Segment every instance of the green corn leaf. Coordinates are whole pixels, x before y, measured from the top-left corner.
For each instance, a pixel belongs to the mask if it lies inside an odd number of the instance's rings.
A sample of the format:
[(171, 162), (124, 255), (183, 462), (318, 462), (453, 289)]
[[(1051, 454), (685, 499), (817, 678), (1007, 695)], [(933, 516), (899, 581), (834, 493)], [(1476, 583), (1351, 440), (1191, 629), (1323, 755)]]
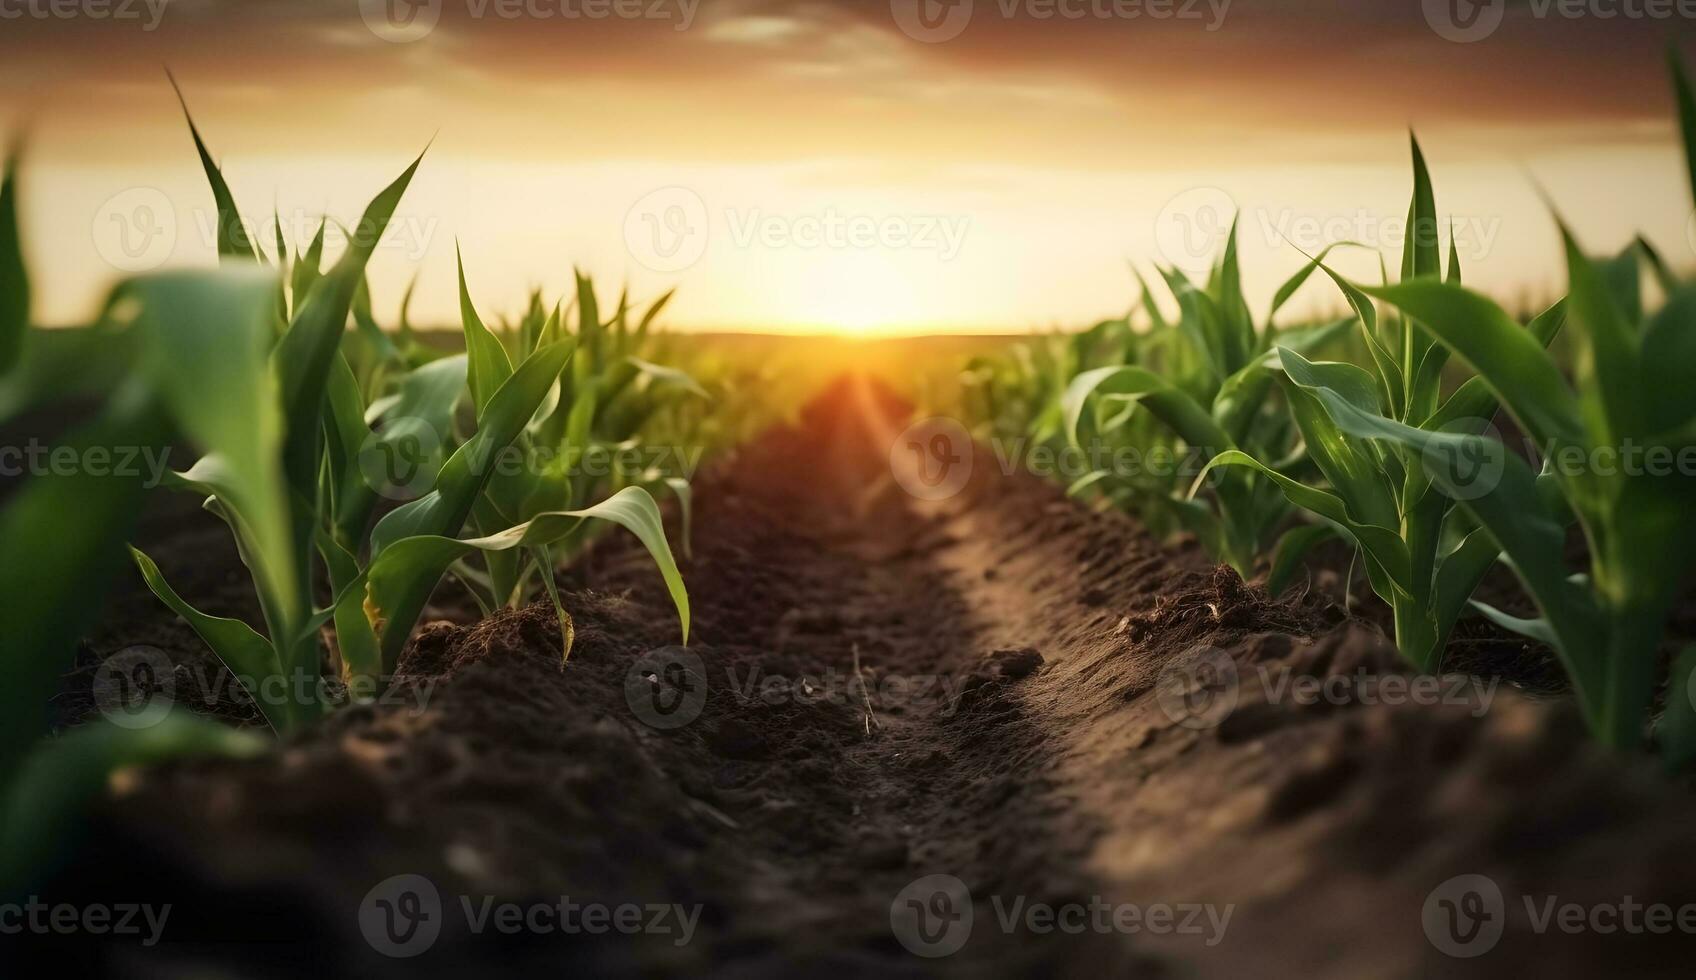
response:
[[(1320, 269), (1325, 258), (1335, 249), (1341, 247), (1365, 247), (1353, 242), (1339, 242), (1326, 245), (1296, 273), (1290, 277), (1276, 290), (1268, 313), (1264, 339), (1261, 348), (1269, 349), (1275, 332), (1274, 321), (1277, 314), (1293, 296), (1310, 278), (1314, 272)], [(1347, 324), (1350, 320), (1338, 321)]]
[[(657, 563), (679, 616), (683, 640), (687, 644), (689, 625), (689, 599), (665, 535), (659, 508), (649, 493), (638, 487), (628, 487), (599, 504), (580, 510), (544, 513), (505, 531), (475, 539), (461, 540), (439, 535), (421, 534), (392, 541), (372, 561), (360, 581), (339, 600), (336, 614), (337, 630), (362, 635), (350, 663), (354, 670), (379, 676), (392, 668), (435, 583), (454, 561), (476, 550), (491, 552), (546, 546), (565, 539), (591, 518), (615, 523), (634, 533)], [(344, 658), (348, 658), (348, 645), (344, 642)]]
[(1468, 604), (1492, 623), (1509, 632), (1523, 636), (1548, 646), (1558, 651), (1562, 649), (1562, 638), (1547, 618), (1523, 618), (1514, 616), (1481, 601), (1473, 600)]
[(331, 367), (327, 385), (326, 413), (324, 419), (325, 455), (332, 498), (330, 502), (332, 509), (331, 518), (338, 521), (352, 501), (346, 498), (346, 488), (356, 481), (362, 482), (357, 458), (371, 434), (365, 419), (366, 408), (357, 378), (345, 355), (339, 353)]
[[(1334, 398), (1327, 405), (1337, 415), (1351, 418), (1352, 429), (1403, 443), (1420, 454), (1427, 475), (1442, 494), (1458, 502), (1491, 537), (1507, 557), (1561, 640), (1560, 649), (1569, 674), (1593, 713), (1605, 690), (1600, 653), (1605, 647), (1602, 618), (1590, 594), (1572, 583), (1564, 571), (1565, 523), (1542, 506), (1535, 475), (1520, 458), (1480, 436), (1428, 431), (1362, 413), (1350, 416), (1349, 407)], [(1489, 470), (1480, 470), (1481, 461), (1488, 461)]]
[(1207, 450), (1232, 447), (1233, 443), (1208, 412), (1190, 396), (1149, 370), (1134, 366), (1115, 366), (1095, 369), (1080, 374), (1069, 384), (1061, 399), (1067, 436), (1073, 446), (1079, 446), (1079, 424), (1085, 406), (1092, 395), (1110, 395), (1136, 398), (1191, 446)]
[(233, 196), (219, 168), (207, 148), (187, 106), (182, 90), (168, 70), (167, 75), (178, 98), (191, 132), (200, 161), (213, 193), (218, 218), (217, 247), (220, 257), (251, 261), (257, 261), (257, 253), (234, 201)]
[(1613, 444), (1628, 435), (1644, 435), (1647, 424), (1636, 337), (1622, 314), (1616, 287), (1609, 282), (1609, 273), (1586, 258), (1564, 224), (1560, 227), (1567, 258), (1569, 278), (1568, 314), (1575, 323), (1576, 348), (1573, 369), (1581, 396), (1579, 407), (1597, 444)]
[(692, 559), (692, 487), (687, 479), (680, 477), (669, 477), (664, 480), (665, 485), (671, 491), (678, 501), (679, 509), (681, 549), (685, 559)]
[(1332, 493), (1305, 485), (1282, 474), (1241, 451), (1231, 450), (1217, 455), (1210, 461), (1196, 480), (1192, 493), (1201, 486), (1209, 472), (1218, 466), (1242, 466), (1254, 469), (1271, 479), (1293, 504), (1330, 521), (1347, 531), (1366, 552), (1369, 562), (1373, 563), (1398, 587), (1406, 591), (1412, 590), (1406, 547), (1396, 532), (1386, 527), (1364, 523), (1352, 517), (1342, 498)]
[(272, 335), (270, 320), (276, 277), (255, 269), (204, 273), (174, 273), (133, 280), (119, 288), (139, 302), (141, 310), (134, 328), (143, 338), (143, 374), (151, 380), (180, 431), (209, 456), (220, 460), (218, 492), (225, 505), (240, 515), (251, 537), (257, 583), (265, 599), (277, 609), (291, 608), (297, 600), (295, 555), (290, 540), (287, 494), (278, 458), (283, 433), (275, 385), (265, 359)]
[(423, 158), (421, 153), (404, 172), (370, 203), (349, 241), (348, 248), (333, 268), (310, 291), (291, 325), (272, 352), (272, 365), (280, 383), (286, 425), (285, 466), (292, 488), (304, 499), (313, 499), (318, 474), (320, 418), (329, 372), (338, 351), (356, 290), (363, 280), (365, 267)]
[[(1354, 365), (1335, 362), (1311, 363), (1294, 351), (1280, 350), (1280, 359), (1287, 380), (1285, 395), (1311, 458), (1361, 522), (1388, 527), (1400, 526), (1393, 485), (1386, 479), (1383, 456), (1367, 444), (1351, 441), (1350, 436), (1360, 436), (1345, 423), (1355, 414), (1376, 419), (1377, 385), (1366, 371)], [(1339, 412), (1336, 402), (1346, 405), (1352, 412)]]
[(1530, 435), (1544, 443), (1573, 444), (1582, 441), (1584, 428), (1576, 410), (1576, 398), (1540, 342), (1489, 299), (1462, 288), (1430, 280), (1418, 280), (1385, 287), (1362, 287), (1362, 291), (1402, 308), (1478, 373)]
[[(1485, 528), (1474, 528), (1454, 550), (1439, 561), (1434, 579), (1433, 613), (1437, 636), (1446, 637), (1453, 628), (1485, 575), (1498, 559), (1501, 550)], [(1431, 669), (1439, 668), (1441, 664), (1431, 664)]]
[[(1482, 431), (1482, 425), (1495, 415), (1499, 406), (1495, 393), (1483, 378), (1475, 376), (1467, 379), (1431, 417), (1422, 423), (1420, 427), (1435, 431), (1462, 431), (1461, 424), (1479, 423), (1469, 430), (1474, 433)], [(1547, 348), (1564, 325), (1566, 301), (1562, 298), (1532, 320), (1525, 329), (1540, 346)]]
[[(199, 611), (185, 601), (173, 590), (151, 558), (138, 549), (130, 547), (132, 558), (150, 590), (166, 605), (182, 618), (238, 677), (256, 679), (283, 675), (283, 668), (270, 641), (239, 620), (208, 615)], [(279, 732), (289, 731), (293, 717), (287, 704), (270, 704), (256, 691), (249, 690), (250, 694), (272, 727)]]
[(1439, 229), (1432, 185), (1423, 154), (1416, 138), (1410, 134), (1414, 179), (1414, 188), (1404, 235), (1403, 265), (1401, 279), (1405, 281), (1417, 277), (1439, 277), (1441, 273), (1441, 254)]
[(1696, 284), (1679, 287), (1670, 294), (1664, 306), (1651, 317), (1643, 333), (1641, 358), (1642, 376), (1640, 384), (1650, 402), (1649, 429), (1657, 433), (1670, 432), (1686, 425), (1696, 416), (1696, 385), (1690, 382), (1696, 375)]
[(441, 468), (432, 492), (389, 513), (372, 530), (371, 545), (374, 556), (401, 539), (421, 535), (456, 535), (465, 524), (475, 502), (487, 481), (496, 455), (517, 439), (556, 378), (574, 353), (575, 346), (568, 340), (540, 349), (525, 360), (492, 396), (478, 419), (478, 431), (458, 448)]
[(301, 306), (321, 277), (321, 266), (327, 221), (321, 220), (315, 235), (305, 252), (301, 254), (295, 263), (291, 273), (291, 289), (297, 316)]
[(469, 367), (468, 374), (475, 410), (480, 414), (498, 389), (508, 380), (514, 369), (503, 345), (487, 328), (477, 314), (467, 286), (463, 262), (456, 248), (456, 258), (458, 262), (460, 309)]
[(564, 606), (556, 581), (551, 556), (546, 546), (532, 548), (532, 560), (539, 570), (545, 591), (554, 610), (562, 634), (562, 665), (568, 661), (575, 639), (574, 619)]
[(1405, 404), (1405, 393), (1400, 366), (1394, 357), (1380, 342), (1377, 312), (1370, 297), (1359, 288), (1321, 263), (1321, 267), (1345, 295), (1355, 313), (1361, 328), (1360, 334), (1377, 373), (1382, 392), (1382, 410), (1385, 414), (1396, 412)]
[(652, 325), (674, 296), (675, 289), (668, 291), (659, 297), (648, 309), (640, 319), (634, 332), (631, 344), (631, 350), (640, 351), (645, 343)]

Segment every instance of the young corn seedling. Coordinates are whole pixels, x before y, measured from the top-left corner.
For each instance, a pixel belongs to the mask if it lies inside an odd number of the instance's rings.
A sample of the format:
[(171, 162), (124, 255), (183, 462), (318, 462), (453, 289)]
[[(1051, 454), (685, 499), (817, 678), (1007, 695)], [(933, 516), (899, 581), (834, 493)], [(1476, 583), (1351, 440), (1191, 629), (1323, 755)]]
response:
[[(1317, 268), (1317, 260), (1306, 265), (1277, 290), (1263, 327), (1256, 328), (1241, 291), (1234, 223), (1223, 255), (1201, 289), (1175, 270), (1160, 270), (1180, 309), (1176, 323), (1165, 320), (1143, 283), (1142, 304), (1152, 322), (1151, 334), (1126, 350), (1142, 360), (1086, 370), (1071, 379), (1061, 401), (1067, 440), (1076, 450), (1115, 449), (1128, 444), (1142, 449), (1146, 459), (1155, 447), (1208, 459), (1221, 452), (1247, 447), (1263, 457), (1280, 460), (1280, 468), (1301, 465), (1287, 416), (1267, 403), (1273, 377), (1271, 348), (1275, 340), (1294, 349), (1312, 349), (1341, 334), (1349, 319), (1303, 330), (1279, 331), (1275, 315)], [(1217, 557), (1246, 576), (1288, 510), (1274, 485), (1242, 474), (1219, 480), (1209, 503), (1189, 498), (1175, 470), (1162, 504)], [(1151, 443), (1144, 415), (1153, 417), (1176, 441)], [(1094, 472), (1084, 479), (1111, 487), (1121, 476)]]
[[(1258, 470), (1279, 486), (1287, 498), (1348, 538), (1363, 556), (1371, 589), (1392, 608), (1396, 644), (1404, 656), (1422, 670), (1437, 670), (1449, 633), (1498, 552), (1490, 535), (1475, 531), (1464, 513), (1455, 509), (1456, 497), (1431, 484), (1419, 447), (1382, 440), (1384, 424), (1441, 433), (1481, 434), (1496, 409), (1496, 400), (1482, 380), (1469, 381), (1444, 402), (1440, 386), (1449, 351), (1398, 318), (1380, 316), (1370, 299), (1340, 277), (1334, 277), (1356, 311), (1373, 369), (1340, 362), (1311, 362), (1296, 350), (1281, 346), (1277, 352), (1286, 402), (1310, 457), (1328, 485), (1316, 488), (1284, 474), (1269, 457), (1240, 449), (1219, 454), (1208, 466), (1239, 466)], [(1405, 234), (1401, 276), (1403, 283), (1436, 282), (1442, 274), (1438, 227), (1431, 181), (1416, 141), (1412, 145), (1414, 188)], [(1559, 304), (1516, 333), (1541, 352), (1562, 324), (1562, 308)], [(1461, 276), (1458, 254), (1451, 239), (1447, 283), (1458, 290)]]
[[(687, 599), (651, 496), (636, 487), (591, 507), (540, 513), (518, 527), (477, 528), (474, 538), (459, 540), (491, 475), (489, 461), (517, 440), (568, 370), (576, 344), (571, 338), (544, 338), (516, 367), (468, 332), (466, 357), (427, 360), (407, 371), (413, 357), (383, 335), (370, 316), (363, 269), (417, 166), (417, 161), (367, 209), (340, 259), (326, 272), (319, 271), (323, 232), (295, 262), (289, 290), (270, 279), (267, 317), (250, 317), (220, 341), (237, 369), (220, 370), (202, 351), (180, 351), (160, 369), (222, 408), (193, 440), (208, 453), (176, 483), (206, 496), (208, 508), (230, 524), (243, 560), (253, 573), (267, 634), (241, 621), (205, 615), (178, 597), (149, 558), (136, 550), (135, 559), (151, 589), (191, 625), (236, 674), (264, 686), (272, 678), (316, 680), (320, 675), (319, 631), (333, 620), (344, 679), (356, 695), (374, 693), (392, 673), (400, 650), (448, 563), (466, 553), (546, 548), (592, 517), (627, 526), (638, 535), (660, 566), (687, 634)], [(391, 462), (417, 446), (428, 428), (446, 459), (409, 460), (427, 493), (369, 525), (378, 497), (361, 461), (366, 452)], [(220, 249), (227, 260), (251, 264), (264, 258), (245, 236), (228, 189), (195, 130), (194, 134), (220, 213)], [(270, 725), (282, 732), (313, 720), (328, 707), (318, 697), (272, 700), (250, 690)], [(456, 405), (469, 386), (476, 430), (447, 453)], [(314, 548), (324, 562), (333, 602), (326, 608), (313, 608), (318, 582)], [(278, 241), (278, 265), (287, 265), (288, 245)]]
[[(202, 410), (203, 430), (187, 433), (206, 454), (186, 472), (175, 475), (177, 487), (205, 496), (207, 508), (229, 524), (243, 561), (252, 573), (266, 629), (263, 635), (242, 621), (203, 614), (176, 594), (151, 558), (132, 548), (136, 563), (150, 589), (194, 628), (236, 675), (263, 686), (267, 678), (284, 678), (288, 687), (320, 675), (319, 630), (330, 614), (312, 607), (316, 578), (312, 555), (322, 536), (319, 495), (324, 459), (324, 406), (335, 368), (341, 365), (340, 345), (355, 294), (363, 282), (365, 267), (419, 163), (420, 157), (370, 204), (341, 258), (326, 274), (304, 278), (297, 262), (297, 280), (308, 284), (279, 337), (276, 327), (283, 295), (277, 276), (267, 276), (271, 302), (265, 316), (232, 320), (212, 346), (180, 349), (156, 368)], [(190, 118), (189, 125), (219, 211), (218, 251), (225, 262), (256, 265), (260, 256), (245, 231), (226, 183)], [(270, 725), (284, 732), (319, 716), (326, 707), (316, 697), (271, 699), (250, 691)]]
[[(1657, 313), (1645, 316), (1639, 286), (1641, 247), (1600, 265), (1587, 257), (1563, 222), (1561, 232), (1570, 276), (1566, 310), (1575, 351), (1571, 382), (1562, 373), (1536, 330), (1521, 329), (1496, 303), (1455, 283), (1428, 277), (1358, 291), (1393, 304), (1434, 340), (1476, 371), (1478, 384), (1501, 403), (1540, 449), (1542, 473), (1481, 435), (1410, 425), (1371, 413), (1334, 377), (1311, 388), (1346, 433), (1365, 435), (1419, 455), (1424, 476), (1437, 492), (1454, 498), (1479, 527), (1460, 548), (1470, 552), (1475, 535), (1489, 541), (1478, 553), (1499, 549), (1539, 607), (1541, 617), (1522, 621), (1476, 601), (1471, 604), (1495, 622), (1551, 645), (1563, 662), (1584, 715), (1601, 742), (1621, 749), (1640, 744), (1657, 674), (1657, 650), (1665, 620), (1696, 559), (1696, 479), (1673, 464), (1696, 445), (1696, 395), (1687, 382), (1696, 365), (1696, 284), (1679, 282), (1654, 260), (1668, 299)], [(1696, 100), (1676, 59), (1673, 70), (1688, 158), (1696, 188)], [(1670, 756), (1690, 758), (1688, 715), (1674, 703), (1662, 735)], [(1589, 571), (1575, 574), (1565, 564), (1566, 531), (1574, 518), (1589, 547)], [(1688, 698), (1688, 676), (1674, 675), (1672, 698)], [(1480, 460), (1490, 461), (1487, 479), (1478, 480)], [(1676, 670), (1689, 670), (1696, 657), (1680, 658)]]
[[(633, 333), (627, 325), (628, 304), (622, 300), (613, 321), (602, 325), (591, 281), (577, 275), (579, 328), (575, 336), (567, 335), (558, 305), (550, 315), (536, 294), (522, 320), (499, 337), (485, 326), (471, 301), (462, 266), (460, 276), (462, 322), (471, 361), (473, 395), (512, 372), (510, 354), (524, 356), (557, 341), (577, 344), (571, 370), (560, 375), (508, 450), (520, 466), (497, 466), (472, 507), (471, 523), (482, 537), (530, 522), (549, 513), (579, 512), (610, 492), (633, 487), (676, 494), (680, 504), (685, 550), (689, 531), (690, 493), (685, 477), (645, 468), (630, 473), (609, 464), (627, 450), (640, 457), (639, 430), (663, 403), (667, 391), (706, 396), (687, 374), (639, 359), (653, 322), (671, 294), (653, 303)], [(553, 577), (562, 548), (583, 539), (574, 535), (568, 539), (528, 542), (522, 546), (482, 549), (482, 573), (457, 559), (452, 568), (484, 611), (523, 603), (540, 581), (559, 618), (567, 657), (573, 632)]]

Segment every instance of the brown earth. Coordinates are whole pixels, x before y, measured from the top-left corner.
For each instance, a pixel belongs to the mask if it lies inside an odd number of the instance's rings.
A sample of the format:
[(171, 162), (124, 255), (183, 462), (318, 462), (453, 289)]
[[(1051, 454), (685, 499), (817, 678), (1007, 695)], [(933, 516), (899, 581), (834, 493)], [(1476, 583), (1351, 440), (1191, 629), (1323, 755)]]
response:
[[(255, 762), (186, 762), (123, 778), (45, 900), (173, 903), (160, 944), (79, 941), (60, 950), (62, 972), (134, 976), (392, 976), (612, 974), (1326, 977), (1688, 975), (1691, 936), (1537, 930), (1545, 907), (1696, 904), (1696, 800), (1645, 762), (1606, 755), (1591, 745), (1569, 705), (1463, 677), (1426, 692), (1447, 704), (1405, 704), (1408, 681), (1379, 632), (1310, 588), (1276, 601), (1189, 549), (1162, 549), (1120, 515), (1091, 512), (979, 451), (961, 492), (931, 501), (902, 439), (904, 407), (848, 381), (825, 394), (803, 419), (724, 460), (698, 483), (693, 559), (685, 564), (696, 620), (686, 652), (653, 567), (630, 541), (608, 537), (573, 571), (576, 647), (563, 670), (552, 611), (537, 606), (477, 623), (436, 623), (420, 628), (387, 704), (348, 709)], [(131, 595), (120, 597), (84, 659), (89, 667), (123, 643), (152, 642), (187, 664), (205, 656), (184, 629)], [(597, 934), (548, 930), (560, 899), (644, 909)], [(210, 542), (185, 594), (240, 607), (236, 574)], [(513, 903), (541, 929), (472, 929), (486, 902)], [(1330, 695), (1304, 704), (1301, 679), (1330, 679)], [(1481, 927), (1468, 959), (1437, 948)], [(377, 952), (422, 921), (398, 959)]]

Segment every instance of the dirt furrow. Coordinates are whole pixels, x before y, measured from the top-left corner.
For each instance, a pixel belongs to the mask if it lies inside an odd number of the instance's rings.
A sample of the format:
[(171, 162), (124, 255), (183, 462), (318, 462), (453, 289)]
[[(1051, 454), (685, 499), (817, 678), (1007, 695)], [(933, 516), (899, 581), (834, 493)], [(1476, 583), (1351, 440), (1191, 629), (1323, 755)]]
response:
[[(904, 463), (906, 407), (864, 383), (841, 383), (799, 420), (718, 464), (699, 484), (689, 579), (697, 627), (682, 649), (650, 565), (634, 546), (611, 536), (572, 573), (576, 644), (564, 669), (552, 611), (538, 606), (471, 625), (430, 624), (408, 649), (391, 703), (348, 710), (256, 762), (183, 764), (125, 779), (50, 894), (173, 903), (171, 923), (157, 947), (85, 943), (58, 952), (89, 972), (153, 977), (212, 967), (237, 976), (421, 976), (585, 970), (612, 975), (909, 975), (1399, 976), (1524, 968), (1555, 975), (1668, 962), (1665, 936), (1540, 934), (1515, 910), (1524, 898), (1693, 902), (1690, 805), (1649, 772), (1597, 756), (1568, 712), (1490, 688), (1487, 713), (1469, 686), (1439, 705), (1397, 703), (1386, 687), (1407, 682), (1381, 638), (1318, 598), (1275, 602), (1189, 550), (1159, 547), (1119, 515), (1093, 513), (979, 451), (948, 494), (910, 482), (930, 443)], [(1434, 910), (1460, 875), (1485, 876), (1501, 894), (1500, 935), (1477, 960), (1446, 956)], [(1340, 682), (1303, 698), (1299, 682)], [(582, 917), (589, 907), (608, 911), (598, 930)]]

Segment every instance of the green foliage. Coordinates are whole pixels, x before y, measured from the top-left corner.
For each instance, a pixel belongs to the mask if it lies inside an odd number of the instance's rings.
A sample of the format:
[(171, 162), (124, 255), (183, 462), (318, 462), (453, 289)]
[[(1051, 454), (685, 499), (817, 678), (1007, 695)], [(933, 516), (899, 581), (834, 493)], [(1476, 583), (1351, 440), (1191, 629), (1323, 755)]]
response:
[[(1072, 375), (1060, 399), (1066, 438), (1075, 450), (1116, 459), (1129, 448), (1145, 463), (1163, 458), (1209, 459), (1221, 453), (1245, 450), (1259, 458), (1279, 461), (1280, 469), (1304, 466), (1289, 418), (1268, 396), (1273, 380), (1271, 348), (1275, 341), (1298, 350), (1325, 345), (1348, 327), (1347, 320), (1303, 330), (1281, 330), (1274, 325), (1278, 312), (1318, 266), (1311, 261), (1279, 288), (1262, 326), (1257, 328), (1242, 297), (1234, 225), (1223, 254), (1202, 289), (1171, 268), (1160, 271), (1180, 309), (1176, 323), (1164, 319), (1143, 282), (1141, 302), (1152, 329), (1123, 346), (1125, 360)], [(1205, 501), (1191, 499), (1183, 472), (1126, 474), (1110, 468), (1084, 475), (1085, 485), (1113, 497), (1127, 478), (1142, 490), (1159, 489), (1153, 505), (1200, 539), (1212, 554), (1246, 576), (1286, 517), (1287, 507), (1273, 482), (1235, 474), (1218, 481)], [(1317, 541), (1317, 535), (1305, 531), (1284, 547)], [(1150, 488), (1150, 478), (1165, 485)]]

